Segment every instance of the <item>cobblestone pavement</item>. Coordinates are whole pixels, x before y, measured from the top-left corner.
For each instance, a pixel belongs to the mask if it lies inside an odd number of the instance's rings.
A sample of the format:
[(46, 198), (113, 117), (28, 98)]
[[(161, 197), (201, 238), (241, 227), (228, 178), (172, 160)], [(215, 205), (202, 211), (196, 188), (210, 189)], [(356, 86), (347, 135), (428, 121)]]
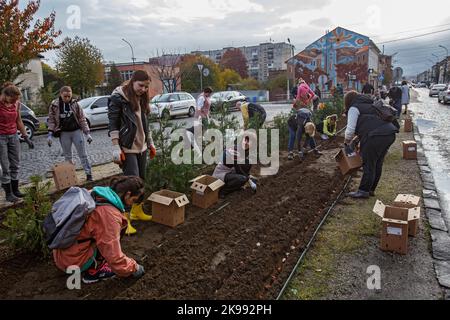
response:
[[(54, 139), (53, 145), (50, 149), (47, 144), (47, 135), (35, 136), (33, 139), (35, 146), (35, 150), (29, 150), (26, 144), (21, 143), (21, 168), (19, 176), (21, 183), (28, 183), (31, 176), (36, 175), (42, 175), (48, 177), (52, 176), (50, 171), (54, 164), (59, 162), (63, 162), (62, 150), (59, 143), (58, 139)], [(90, 162), (92, 166), (108, 163), (112, 161), (112, 154), (111, 141), (108, 136), (107, 129), (98, 129), (91, 132), (93, 139), (92, 145), (87, 145), (87, 151)], [(263, 106), (267, 112), (267, 121), (272, 121), (274, 116), (282, 112), (289, 112), (291, 106), (284, 104), (268, 104)], [(174, 120), (174, 122), (183, 124), (187, 127), (193, 126), (193, 118), (182, 117)], [(78, 169), (82, 168), (75, 148), (73, 148), (73, 153), (75, 162)], [(239, 111), (233, 114), (241, 121), (241, 117)], [(95, 176), (95, 167), (93, 173)]]

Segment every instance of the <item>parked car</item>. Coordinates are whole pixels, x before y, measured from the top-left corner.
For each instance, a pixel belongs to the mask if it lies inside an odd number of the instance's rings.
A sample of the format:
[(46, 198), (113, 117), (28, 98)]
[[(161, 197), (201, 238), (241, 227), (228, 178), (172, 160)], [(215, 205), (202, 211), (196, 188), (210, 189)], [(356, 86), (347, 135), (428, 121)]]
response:
[(241, 93), (237, 91), (224, 91), (222, 92), (218, 92), (214, 93), (211, 97), (211, 111), (214, 112), (219, 110), (225, 106), (228, 108), (228, 111), (236, 111), (237, 107), (236, 106), (237, 102), (243, 102), (248, 101), (248, 98)]
[(448, 85), (443, 89), (445, 90), (439, 91), (438, 98), (438, 102), (441, 103), (446, 104), (450, 102), (450, 85)]
[(156, 117), (173, 118), (177, 116), (183, 116), (194, 117), (195, 111), (196, 101), (192, 95), (186, 92), (177, 92), (173, 93), (170, 93), (158, 95), (153, 98), (150, 103), (151, 110), (151, 114)]
[(442, 91), (448, 86), (445, 84), (435, 84), (430, 88), (429, 95), (430, 97), (434, 96), (438, 96), (440, 91)]
[[(22, 120), (25, 126), (26, 131), (29, 138), (32, 139), (34, 135), (35, 131), (39, 129), (40, 123), (35, 114), (34, 111), (22, 103), (21, 104), (20, 108), (21, 116)], [(23, 141), (22, 136), (18, 131), (18, 133), (19, 137), (21, 141)]]
[(96, 97), (92, 97), (81, 100), (78, 102), (84, 112), (87, 121), (90, 128), (97, 127), (103, 127), (109, 125), (108, 112), (108, 100), (110, 96), (98, 96)]

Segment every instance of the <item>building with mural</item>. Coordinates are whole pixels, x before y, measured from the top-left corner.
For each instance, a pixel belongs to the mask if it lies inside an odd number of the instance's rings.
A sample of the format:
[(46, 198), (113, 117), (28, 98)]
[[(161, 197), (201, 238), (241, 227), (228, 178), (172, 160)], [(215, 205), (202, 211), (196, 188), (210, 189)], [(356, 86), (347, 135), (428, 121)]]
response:
[(368, 82), (376, 87), (381, 84), (384, 78), (383, 71), (392, 67), (386, 65), (380, 66), (380, 63), (385, 63), (391, 59), (381, 59), (381, 52), (369, 37), (360, 34), (340, 27), (339, 27), (328, 33), (307, 47), (288, 61), (289, 69), (289, 74), (296, 79), (301, 77), (314, 88), (317, 84), (322, 91), (329, 91), (332, 87), (336, 87), (341, 84), (345, 90), (356, 90), (360, 91), (364, 83)]

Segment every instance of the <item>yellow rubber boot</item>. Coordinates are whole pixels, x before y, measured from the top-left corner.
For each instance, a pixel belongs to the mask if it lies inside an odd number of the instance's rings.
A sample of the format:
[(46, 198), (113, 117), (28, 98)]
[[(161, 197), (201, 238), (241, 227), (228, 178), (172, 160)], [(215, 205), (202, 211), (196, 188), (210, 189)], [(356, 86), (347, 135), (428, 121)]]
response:
[(125, 214), (127, 221), (128, 225), (126, 231), (126, 235), (129, 235), (127, 236), (133, 235), (137, 233), (137, 230), (131, 225), (130, 214), (128, 213)]
[(150, 215), (146, 215), (143, 210), (143, 203), (139, 204), (140, 205), (135, 204), (133, 205), (131, 210), (130, 212), (131, 216), (131, 220), (134, 221), (138, 220), (141, 221), (150, 221), (152, 220), (152, 216)]

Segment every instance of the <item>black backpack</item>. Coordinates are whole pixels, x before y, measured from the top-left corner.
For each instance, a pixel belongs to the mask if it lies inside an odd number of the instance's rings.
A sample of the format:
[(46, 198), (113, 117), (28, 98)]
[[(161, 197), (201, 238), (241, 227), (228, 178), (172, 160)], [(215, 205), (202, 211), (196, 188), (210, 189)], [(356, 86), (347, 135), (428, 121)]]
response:
[(376, 112), (380, 118), (384, 121), (389, 122), (394, 122), (397, 118), (397, 109), (396, 109), (389, 105), (386, 105), (382, 100), (378, 100), (373, 103), (372, 107), (376, 110)]

